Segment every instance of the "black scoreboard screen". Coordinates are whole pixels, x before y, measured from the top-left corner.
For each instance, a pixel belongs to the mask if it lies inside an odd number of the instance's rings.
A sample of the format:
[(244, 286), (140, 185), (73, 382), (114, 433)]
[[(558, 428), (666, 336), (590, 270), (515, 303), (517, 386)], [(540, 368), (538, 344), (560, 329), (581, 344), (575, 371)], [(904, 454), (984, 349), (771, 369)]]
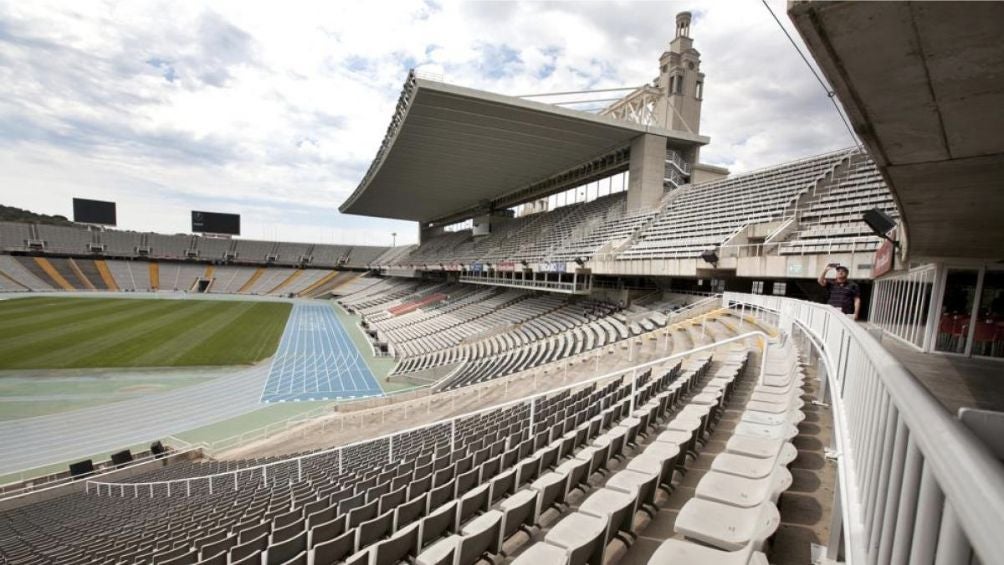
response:
[(199, 211), (192, 211), (192, 227), (191, 231), (197, 233), (206, 233), (240, 235), (240, 215)]
[(94, 224), (116, 226), (116, 203), (110, 202), (77, 198), (73, 198), (73, 216), (75, 222)]

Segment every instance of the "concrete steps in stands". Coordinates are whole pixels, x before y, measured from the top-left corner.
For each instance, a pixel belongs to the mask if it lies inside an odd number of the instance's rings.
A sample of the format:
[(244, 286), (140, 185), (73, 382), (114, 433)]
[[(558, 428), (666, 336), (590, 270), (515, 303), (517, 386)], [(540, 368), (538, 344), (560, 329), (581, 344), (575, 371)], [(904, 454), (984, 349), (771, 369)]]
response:
[(248, 280), (238, 289), (238, 293), (242, 294), (247, 292), (264, 273), (265, 273), (266, 269), (265, 267), (258, 267)]
[(156, 290), (160, 288), (159, 277), (159, 264), (156, 262), (150, 262), (148, 266), (149, 272), (149, 276), (151, 289)]
[(74, 286), (67, 281), (46, 258), (42, 257), (36, 257), (32, 258), (26, 257), (21, 263), (31, 272), (44, 281), (49, 282), (55, 287), (65, 290), (75, 290)]
[(105, 260), (99, 259), (94, 261), (94, 264), (101, 279), (107, 289), (116, 291), (121, 290), (111, 273)]
[(311, 297), (323, 289), (337, 277), (344, 273), (337, 271), (332, 271), (297, 294), (298, 297)]
[(297, 269), (288, 277), (270, 290), (269, 290), (267, 294), (274, 294), (290, 284), (298, 278), (303, 275), (304, 271), (301, 269)]
[(107, 286), (101, 278), (94, 264), (94, 261), (90, 259), (75, 258), (70, 260), (70, 264), (74, 268), (77, 275), (87, 284), (89, 284), (92, 290), (107, 290)]
[(81, 284), (80, 288), (90, 290), (95, 290), (95, 286), (89, 279), (77, 263), (73, 258), (66, 259), (66, 264), (72, 274), (76, 277), (77, 281)]

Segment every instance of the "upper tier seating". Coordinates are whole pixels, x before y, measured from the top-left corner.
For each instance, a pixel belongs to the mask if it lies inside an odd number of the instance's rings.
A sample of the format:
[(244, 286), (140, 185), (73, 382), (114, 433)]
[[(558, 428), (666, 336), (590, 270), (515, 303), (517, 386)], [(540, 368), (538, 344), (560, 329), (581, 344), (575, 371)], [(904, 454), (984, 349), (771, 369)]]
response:
[(846, 150), (696, 185), (686, 185), (667, 195), (659, 209), (626, 212), (626, 193), (619, 193), (495, 224), (490, 235), (474, 237), (470, 229), (443, 233), (400, 255), (382, 257), (380, 264), (415, 267), (507, 261), (562, 262), (590, 259), (603, 248), (620, 260), (699, 257), (702, 252), (722, 244), (749, 224), (777, 222), (794, 216), (801, 199), (833, 177), (841, 164), (848, 164), (849, 171), (839, 172), (838, 187), (815, 200), (800, 214), (804, 227), (796, 241), (782, 246), (782, 253), (829, 252), (822, 242), (832, 240), (838, 251), (851, 242), (866, 243), (861, 249), (872, 249), (876, 240), (861, 232), (860, 211), (876, 206), (894, 213), (891, 195), (866, 155), (856, 150)]
[(388, 247), (364, 246), (353, 246), (349, 251), (348, 255), (345, 261), (345, 266), (356, 268), (365, 268), (386, 252)]
[(141, 242), (141, 234), (134, 232), (111, 230), (98, 232), (99, 242), (104, 245), (104, 253), (113, 256), (135, 256), (138, 248)]
[(636, 242), (618, 256), (622, 259), (677, 258), (699, 257), (702, 252), (721, 244), (743, 227), (750, 224), (778, 221), (793, 207), (798, 198), (826, 177), (850, 152), (842, 151), (745, 174), (731, 176), (725, 179), (679, 188), (680, 192), (659, 218), (640, 233)]
[(31, 238), (30, 229), (30, 224), (13, 222), (0, 222), (0, 249), (7, 251), (22, 251), (28, 249), (27, 242)]
[(145, 238), (150, 249), (150, 255), (154, 257), (174, 259), (183, 259), (187, 257), (187, 251), (192, 248), (192, 238), (195, 236), (179, 235), (165, 235), (153, 233), (148, 233)]
[(92, 232), (87, 230), (74, 227), (43, 224), (37, 224), (38, 235), (44, 242), (44, 248), (46, 252), (83, 254), (89, 252), (88, 246), (92, 241)]
[(256, 262), (265, 262), (268, 256), (272, 254), (276, 246), (275, 242), (240, 239), (236, 241), (236, 250), (237, 256), (241, 261)]
[(277, 261), (281, 263), (290, 263), (299, 264), (304, 257), (308, 255), (312, 244), (303, 243), (279, 242), (276, 247)]
[(882, 210), (894, 219), (898, 218), (898, 212), (893, 198), (873, 161), (865, 154), (856, 154), (851, 157), (846, 173), (839, 176), (835, 186), (812, 198), (808, 206), (799, 214), (799, 231), (780, 246), (780, 254), (831, 253), (854, 251), (874, 251), (883, 240), (872, 233), (862, 219), (862, 212), (876, 208)]
[(224, 259), (228, 253), (233, 253), (234, 240), (214, 238), (197, 238), (197, 251), (200, 259), (216, 261)]
[(343, 265), (350, 251), (350, 247), (341, 245), (318, 244), (313, 247), (311, 264), (315, 266), (333, 267)]
[[(365, 268), (392, 249), (384, 246), (356, 246), (262, 241), (236, 238), (226, 239), (184, 234), (173, 235), (122, 231), (112, 229), (92, 231), (83, 226), (62, 226), (42, 223), (0, 222), (0, 251), (28, 251), (28, 241), (43, 241), (43, 252), (88, 255), (105, 255), (111, 257), (135, 257), (173, 259), (184, 259), (195, 257), (210, 261), (222, 260), (235, 253), (239, 261), (265, 263), (269, 259), (280, 265), (300, 265), (304, 259), (310, 259), (310, 264), (319, 267), (333, 267), (345, 265), (356, 268)], [(104, 246), (103, 252), (98, 252), (90, 247), (91, 243)], [(398, 254), (414, 246), (402, 246), (393, 251)], [(140, 255), (139, 249), (147, 251)]]

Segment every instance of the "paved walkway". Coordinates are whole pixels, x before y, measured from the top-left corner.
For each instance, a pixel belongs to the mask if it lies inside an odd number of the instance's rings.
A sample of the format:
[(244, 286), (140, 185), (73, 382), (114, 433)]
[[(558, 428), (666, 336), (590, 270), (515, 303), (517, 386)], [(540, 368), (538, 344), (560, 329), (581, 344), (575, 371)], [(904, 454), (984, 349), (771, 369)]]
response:
[(932, 353), (922, 353), (903, 344), (894, 338), (886, 336), (881, 339), (882, 345), (917, 378), (946, 409), (954, 417), (962, 407), (967, 407), (998, 411), (1004, 411), (1004, 361), (956, 356)]

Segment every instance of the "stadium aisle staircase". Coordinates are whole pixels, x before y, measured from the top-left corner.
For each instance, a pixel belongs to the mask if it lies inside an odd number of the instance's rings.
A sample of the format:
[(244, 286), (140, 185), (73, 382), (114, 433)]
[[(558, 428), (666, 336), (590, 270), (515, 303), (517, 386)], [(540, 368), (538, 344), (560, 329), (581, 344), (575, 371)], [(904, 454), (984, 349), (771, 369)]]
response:
[(156, 262), (149, 262), (149, 272), (150, 286), (152, 290), (157, 290), (160, 288), (159, 279), (159, 264)]
[(266, 267), (258, 267), (248, 280), (238, 289), (238, 293), (243, 294), (247, 292), (266, 271)]
[(106, 287), (110, 290), (118, 291), (120, 288), (112, 275), (107, 265), (106, 261), (102, 259), (94, 260), (95, 265), (100, 276)]
[(284, 280), (267, 292), (267, 294), (274, 294), (276, 293), (294, 281), (298, 278), (303, 275), (304, 271), (301, 269), (297, 269), (289, 276)]
[(212, 265), (207, 265), (204, 273), (203, 278), (210, 279), (212, 279), (215, 271), (215, 267)]
[(78, 264), (72, 257), (67, 260), (69, 267), (73, 273), (79, 280), (85, 289), (94, 290), (96, 289), (95, 285), (89, 279)]
[(0, 291), (13, 291), (30, 290), (29, 287), (25, 286), (3, 271), (0, 271)]
[(297, 296), (302, 297), (312, 296), (313, 293), (322, 288), (327, 284), (328, 284), (342, 273), (338, 271), (331, 271), (331, 272), (299, 292)]
[(100, 275), (93, 259), (85, 259), (79, 258), (73, 260), (81, 273), (93, 286), (95, 290), (108, 290), (107, 285)]
[(71, 267), (70, 260), (66, 258), (50, 258), (49, 262), (54, 269), (72, 286), (74, 290), (84, 290), (87, 288), (82, 280), (77, 275), (74, 269)]
[[(64, 278), (46, 258), (40, 257), (34, 257), (32, 261), (25, 262), (29, 269), (35, 271), (31, 267), (32, 263), (40, 270), (42, 275), (55, 283), (55, 286), (64, 290), (75, 290), (73, 286)], [(36, 272), (36, 275), (40, 274)]]

